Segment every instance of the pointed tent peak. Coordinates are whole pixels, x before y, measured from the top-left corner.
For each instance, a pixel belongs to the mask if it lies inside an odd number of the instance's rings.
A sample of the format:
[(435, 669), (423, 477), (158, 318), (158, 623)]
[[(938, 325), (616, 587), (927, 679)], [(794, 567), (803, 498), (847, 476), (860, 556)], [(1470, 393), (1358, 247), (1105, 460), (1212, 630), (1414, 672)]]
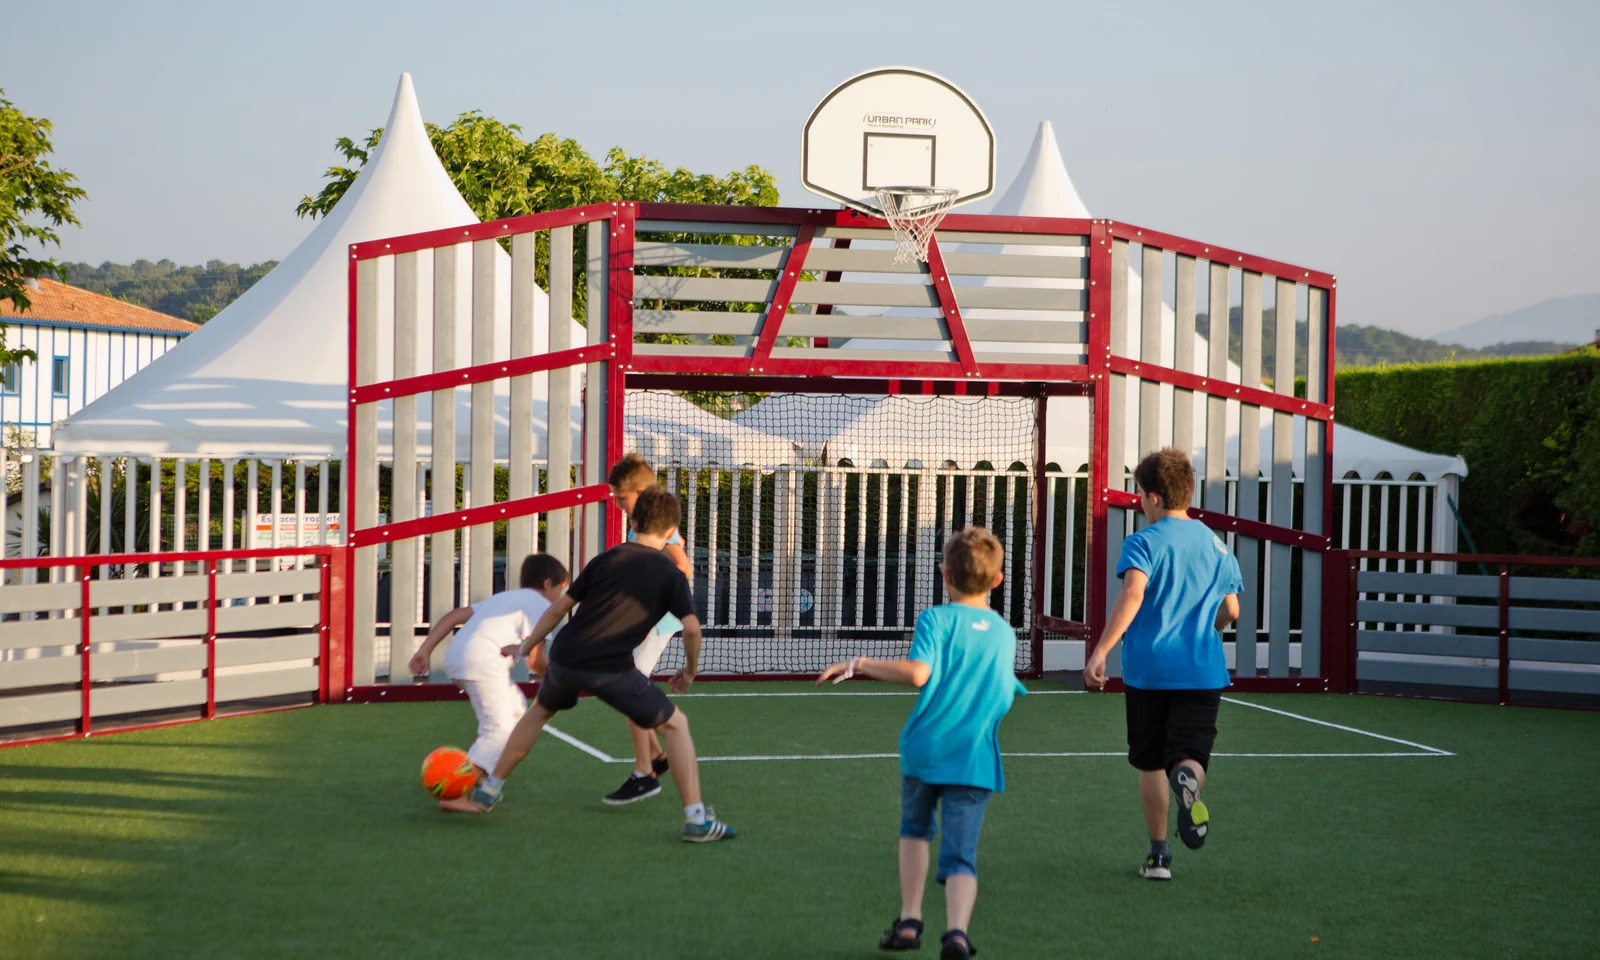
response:
[(1041, 123), (1028, 153), (1017, 176), (991, 212), (996, 215), (1074, 218), (1089, 218), (1090, 214), (1071, 181), (1060, 152), (1051, 123), (1047, 120)]
[[(422, 117), (411, 74), (407, 72), (401, 74), (390, 113), (374, 159), (383, 152), (385, 145), (392, 140), (413, 141), (420, 136), (423, 142), (427, 143), (426, 128)], [(432, 152), (431, 143), (428, 150)]]

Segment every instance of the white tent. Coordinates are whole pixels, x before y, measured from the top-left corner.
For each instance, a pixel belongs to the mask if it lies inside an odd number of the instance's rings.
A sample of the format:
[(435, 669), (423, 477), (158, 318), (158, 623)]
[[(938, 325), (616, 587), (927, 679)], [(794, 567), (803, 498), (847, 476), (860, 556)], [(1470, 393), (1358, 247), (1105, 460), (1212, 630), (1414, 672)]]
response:
[[(1049, 121), (1042, 122), (1019, 174), (993, 209), (995, 215), (1076, 218), (1091, 217), (1066, 170)], [(1333, 443), (1334, 477), (1353, 474), (1369, 479), (1384, 471), (1401, 480), (1417, 474), (1432, 481), (1446, 475), (1466, 476), (1467, 468), (1462, 458), (1416, 451), (1336, 424)], [(1046, 429), (1047, 459), (1068, 471), (1090, 460), (1090, 405), (1085, 398), (1057, 398), (1049, 402)], [(1130, 263), (1127, 324), (1130, 345), (1140, 343), (1141, 274)], [(782, 432), (787, 410), (758, 413), (768, 400), (736, 418), (770, 432)], [(1239, 403), (1228, 401), (1226, 417), (1229, 440), (1229, 473), (1236, 472), (1238, 463)], [(1193, 455), (1198, 469), (1203, 471), (1206, 403), (1194, 403)], [(1036, 278), (986, 278), (986, 285), (1080, 287), (1083, 281)], [(997, 439), (1015, 433), (1014, 415), (995, 408), (994, 421), (979, 431)], [(1163, 303), (1162, 364), (1174, 363), (1172, 309)], [(853, 339), (844, 344), (852, 348), (905, 350), (909, 345), (905, 341)], [(1171, 436), (1172, 387), (1161, 386), (1161, 435)], [(1126, 431), (1127, 468), (1138, 460), (1137, 417), (1129, 416)], [(1260, 463), (1270, 464), (1272, 440), (1271, 415), (1262, 416)], [(975, 344), (976, 349), (1050, 352), (1052, 344)], [(858, 417), (849, 430), (854, 437), (882, 436), (870, 416)], [(1063, 255), (1063, 248), (1010, 245), (1005, 251), (1035, 255)], [(1205, 359), (1210, 348), (1207, 339), (1197, 330), (1194, 356)], [(909, 437), (901, 436), (885, 458), (892, 461), (905, 452)], [(1305, 426), (1303, 418), (1295, 418), (1296, 449), (1301, 451)], [(791, 421), (788, 430), (803, 429), (812, 434), (818, 428), (808, 421)], [(1129, 411), (1138, 409), (1136, 386), (1128, 383)], [(1239, 365), (1227, 362), (1228, 378), (1239, 380)], [(959, 398), (939, 398), (934, 404), (945, 404), (954, 412)], [(1296, 452), (1294, 471), (1303, 475), (1303, 454)], [(976, 458), (996, 462), (1010, 452)], [(973, 319), (989, 315), (988, 311), (965, 311)]]
[[(450, 180), (428, 140), (409, 73), (402, 76), (381, 143), (347, 193), (301, 244), (263, 279), (174, 350), (64, 422), (55, 434), (56, 449), (63, 453), (198, 455), (217, 457), (337, 457), (344, 453), (347, 434), (347, 248), (352, 243), (479, 222)], [(457, 364), (470, 363), (471, 257), (458, 256)], [(509, 357), (509, 257), (497, 250), (495, 360)], [(456, 455), (469, 457), (470, 397), (458, 390)], [(496, 455), (506, 456), (509, 395), (503, 381), (496, 399)], [(541, 290), (535, 296), (534, 353), (548, 350), (548, 301)], [(418, 447), (421, 457), (431, 454), (431, 397), (418, 397)], [(535, 457), (544, 453), (545, 377), (535, 377)], [(432, 325), (422, 323), (417, 343), (418, 371), (432, 370)], [(379, 375), (393, 371), (393, 331), (379, 331)], [(422, 253), (420, 303), (431, 303), (432, 255)], [(392, 416), (384, 406), (379, 415), (379, 450), (389, 451)], [(586, 342), (583, 327), (573, 323), (573, 344)], [(392, 295), (392, 270), (379, 282)]]
[(794, 445), (788, 438), (772, 435), (746, 425), (716, 416), (675, 394), (655, 391), (633, 391), (628, 393), (625, 420), (626, 450), (639, 453), (656, 466), (664, 466), (676, 460), (691, 460), (701, 463), (767, 466), (787, 462)]

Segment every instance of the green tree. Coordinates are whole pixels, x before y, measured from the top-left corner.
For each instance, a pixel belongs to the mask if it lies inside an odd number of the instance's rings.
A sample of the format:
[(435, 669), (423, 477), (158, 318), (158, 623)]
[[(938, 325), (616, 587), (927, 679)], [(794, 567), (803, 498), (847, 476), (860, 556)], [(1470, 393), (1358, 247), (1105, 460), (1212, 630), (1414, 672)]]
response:
[[(62, 277), (65, 273), (55, 260), (30, 257), (26, 246), (31, 242), (41, 246), (61, 243), (55, 229), (65, 224), (80, 225), (72, 210), (74, 202), (87, 196), (71, 173), (53, 168), (45, 157), (53, 152), (51, 121), (26, 115), (4, 96), (4, 90), (0, 88), (0, 303), (10, 300), (19, 313), (31, 307), (25, 280), (42, 276)], [(0, 323), (0, 369), (23, 359), (36, 360), (33, 350), (5, 348), (5, 325)]]

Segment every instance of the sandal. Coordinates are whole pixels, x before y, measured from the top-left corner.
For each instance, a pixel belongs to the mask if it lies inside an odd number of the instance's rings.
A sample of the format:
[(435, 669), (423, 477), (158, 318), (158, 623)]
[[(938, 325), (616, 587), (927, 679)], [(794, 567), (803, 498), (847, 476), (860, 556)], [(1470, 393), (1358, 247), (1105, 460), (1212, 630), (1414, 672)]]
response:
[(964, 930), (949, 930), (941, 936), (941, 949), (940, 960), (963, 960), (976, 955), (978, 951), (972, 944)]
[[(923, 923), (920, 919), (903, 919), (897, 917), (890, 928), (881, 935), (878, 944), (881, 950), (907, 950), (920, 949)], [(910, 931), (911, 936), (902, 936), (903, 931)]]

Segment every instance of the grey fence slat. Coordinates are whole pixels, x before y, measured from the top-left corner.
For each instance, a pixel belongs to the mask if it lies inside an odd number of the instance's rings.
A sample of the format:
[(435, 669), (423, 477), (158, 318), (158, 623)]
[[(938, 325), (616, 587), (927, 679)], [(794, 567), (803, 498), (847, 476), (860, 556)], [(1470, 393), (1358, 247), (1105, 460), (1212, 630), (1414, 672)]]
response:
[(1491, 605), (1442, 604), (1388, 601), (1358, 601), (1356, 619), (1361, 622), (1415, 625), (1429, 625), (1494, 628), (1498, 626), (1498, 608)]
[[(1227, 496), (1226, 479), (1228, 429), (1225, 398), (1208, 394), (1206, 401), (1205, 478), (1202, 507), (1217, 512), (1227, 512)], [(1227, 376), (1227, 353), (1229, 305), (1229, 267), (1212, 262), (1209, 267), (1208, 324), (1208, 376), (1216, 380), (1225, 380)]]
[(1585, 695), (1600, 695), (1600, 672), (1555, 670), (1514, 666), (1509, 669), (1509, 686), (1514, 691), (1558, 693)]
[[(1241, 675), (1253, 676), (1261, 661), (1256, 650), (1261, 609), (1271, 616), (1270, 599), (1264, 607), (1259, 592), (1262, 584), (1258, 540), (1238, 535), (1236, 545), (1244, 585), (1236, 641), (1236, 668)], [(1243, 518), (1260, 521), (1260, 407), (1242, 404), (1240, 410), (1239, 476), (1236, 495), (1236, 513)], [(1251, 387), (1261, 387), (1262, 357), (1262, 276), (1245, 270), (1241, 285), (1241, 384)]]
[(0, 729), (17, 726), (52, 723), (74, 719), (80, 716), (82, 707), (81, 693), (76, 690), (27, 696), (0, 697)]
[[(685, 268), (778, 270), (789, 247), (770, 246), (653, 242), (645, 241), (635, 245), (635, 265), (643, 267), (676, 267)], [(945, 255), (946, 268), (951, 275), (973, 275), (1006, 277), (1080, 279), (1085, 276), (1085, 260), (1081, 257), (1008, 254), (977, 254), (953, 252)], [(916, 262), (895, 263), (893, 251), (856, 248), (817, 248), (808, 253), (806, 269), (818, 272), (837, 272), (919, 274), (924, 268)]]
[[(1509, 584), (1510, 600), (1547, 600), (1600, 603), (1600, 580), (1539, 578), (1512, 576)], [(1484, 578), (1493, 581), (1493, 577)]]
[[(725, 223), (705, 223), (690, 221), (660, 220), (641, 220), (636, 222), (637, 235), (660, 233), (683, 233), (705, 235), (731, 235), (785, 237), (795, 236), (797, 229), (794, 225), (772, 225)], [(873, 231), (874, 236), (882, 238), (884, 231)]]
[(318, 567), (304, 569), (246, 574), (219, 575), (217, 579), (216, 596), (220, 599), (273, 596), (310, 593), (319, 593), (321, 589), (321, 573)]
[(1600, 610), (1581, 610), (1542, 608), (1527, 608), (1511, 607), (1509, 613), (1509, 623), (1512, 630), (1528, 630), (1551, 631), (1600, 635)]
[[(929, 284), (901, 284), (813, 281), (804, 281), (796, 284), (791, 303), (795, 305), (831, 304), (853, 306), (939, 307), (936, 290)], [(640, 276), (635, 279), (635, 297), (639, 300), (655, 300), (764, 303), (771, 301), (776, 289), (776, 280), (731, 279), (664, 276)], [(960, 287), (956, 295), (963, 308), (1081, 311), (1086, 308), (1087, 294), (1082, 290), (1024, 287)]]
[(1386, 631), (1358, 630), (1357, 635), (1357, 649), (1364, 652), (1483, 658), (1496, 658), (1498, 654), (1498, 640), (1496, 636), (1439, 633), (1412, 631)]
[[(1175, 330), (1174, 339), (1174, 368), (1183, 372), (1200, 373), (1195, 364), (1196, 345), (1195, 341), (1196, 259), (1179, 254), (1176, 258), (1174, 301)], [(1194, 449), (1194, 393), (1190, 390), (1175, 387), (1173, 394), (1173, 431), (1172, 446), (1186, 453)], [(1198, 488), (1194, 505), (1198, 505)]]
[[(77, 683), (81, 679), (82, 669), (80, 657), (74, 655), (45, 657), (31, 660), (19, 660), (7, 662), (0, 666), (0, 689), (16, 689)], [(0, 712), (4, 711), (5, 698), (0, 698)]]
[(1426, 596), (1497, 598), (1499, 593), (1498, 577), (1493, 576), (1372, 571), (1360, 571), (1357, 576), (1357, 587), (1360, 592)]
[(1509, 651), (1511, 660), (1526, 660), (1559, 663), (1600, 665), (1600, 643), (1593, 640), (1566, 640), (1511, 637), (1509, 641)]
[[(605, 388), (608, 366), (597, 361), (585, 366), (583, 475), (586, 486), (604, 482), (608, 466), (605, 462), (608, 399)], [(589, 345), (605, 343), (609, 335), (607, 237), (610, 221), (586, 225), (586, 327)], [(598, 555), (604, 542), (603, 519), (608, 504), (590, 503), (582, 506), (583, 528), (583, 555), (573, 567), (576, 572), (588, 558)], [(772, 234), (783, 232), (773, 229)]]
[[(655, 333), (754, 336), (758, 333), (763, 313), (751, 311), (648, 310), (636, 309), (634, 313), (635, 332), (641, 334)], [(791, 316), (785, 319), (785, 333), (799, 320), (800, 316)], [(829, 336), (837, 334), (821, 333), (814, 335)]]
[[(471, 446), (470, 489), (474, 508), (495, 503), (494, 473), (495, 410), (493, 381), (472, 385), (470, 439)], [(472, 335), (472, 363), (476, 365), (492, 363), (495, 359), (495, 303), (498, 243), (494, 240), (480, 240), (473, 244)], [(470, 547), (470, 590), (464, 589), (463, 603), (476, 603), (493, 594), (494, 554), (494, 527), (493, 523), (474, 526), (468, 532)]]
[[(746, 346), (732, 346), (689, 344), (635, 344), (634, 353), (641, 355), (676, 356), (742, 357), (749, 356), (751, 347)], [(831, 351), (829, 357), (835, 357)]]
[[(1125, 376), (1113, 374), (1109, 377), (1108, 430), (1106, 460), (1108, 489), (1123, 490), (1126, 476), (1126, 428), (1128, 381)], [(1128, 356), (1129, 247), (1127, 241), (1113, 240), (1111, 255), (1111, 307), (1109, 321), (1109, 346), (1113, 356)], [(1103, 579), (1108, 617), (1120, 591), (1122, 581), (1114, 575), (1125, 534), (1126, 511), (1112, 507), (1108, 512), (1107, 541)], [(1111, 676), (1121, 676), (1121, 649), (1120, 645), (1107, 656), (1107, 673)], [(1102, 495), (1101, 491), (1090, 489), (1089, 496), (1091, 504)]]
[(275, 637), (222, 639), (217, 642), (216, 663), (219, 668), (298, 660), (314, 659), (320, 655), (320, 639), (316, 633), (299, 633)]
[[(82, 605), (81, 582), (24, 584), (8, 585), (0, 590), (0, 614), (76, 609)], [(21, 628), (25, 623), (7, 623), (3, 629), (8, 632)]]
[(186, 638), (202, 636), (208, 626), (204, 609), (126, 614), (91, 618), (91, 641), (95, 643), (121, 641)]
[(1080, 364), (1085, 362), (1086, 351), (1070, 353), (1052, 351), (1033, 353), (1004, 353), (975, 350), (975, 359), (980, 365), (986, 363), (1043, 364)]
[[(1163, 316), (1163, 252), (1154, 246), (1142, 246), (1142, 270), (1140, 316), (1141, 333), (1139, 348), (1139, 360), (1160, 365)], [(1137, 431), (1139, 445), (1135, 460), (1160, 449), (1160, 402), (1161, 384), (1152, 380), (1141, 380), (1139, 384), (1139, 400)], [(1142, 523), (1142, 516), (1135, 519)]]
[[(546, 491), (552, 493), (570, 489), (572, 456), (570, 420), (573, 374), (569, 369), (549, 372), (548, 399), (548, 446)], [(557, 227), (550, 232), (549, 301), (550, 332), (549, 350), (555, 352), (570, 348), (573, 295), (573, 227)], [(570, 547), (572, 509), (564, 509), (546, 513), (546, 551), (571, 569), (573, 565)]]
[(1498, 667), (1494, 665), (1480, 665), (1464, 663), (1391, 661), (1363, 658), (1357, 661), (1357, 678), (1361, 680), (1429, 686), (1450, 686), (1484, 688), (1498, 687)]
[[(390, 662), (409, 660), (416, 647), (415, 630), (417, 591), (417, 540), (391, 541), (390, 616)], [(415, 520), (417, 512), (417, 399), (414, 395), (394, 399), (392, 483), (389, 514), (392, 522)], [(394, 378), (412, 377), (418, 373), (418, 338), (420, 311), (420, 253), (410, 252), (395, 257), (395, 305)]]
[[(1018, 247), (1048, 247), (1073, 248), (1084, 251), (1077, 256), (1086, 256), (1088, 237), (1083, 235), (1030, 234), (941, 230), (936, 233), (939, 243), (944, 246), (955, 244), (987, 244)], [(835, 226), (824, 226), (817, 229), (817, 237), (824, 239), (843, 239), (876, 241), (882, 243), (893, 243), (893, 236), (886, 229), (878, 228)], [(776, 236), (778, 231), (748, 230), (744, 233), (769, 233)], [(794, 235), (793, 227), (783, 235)]]
[[(38, 647), (52, 647), (78, 644), (81, 640), (81, 619), (58, 619), (8, 622), (4, 631), (0, 631), (0, 649), (22, 649)], [(9, 586), (6, 591), (17, 589)]]
[(143, 579), (130, 581), (120, 580), (92, 581), (90, 588), (91, 606), (137, 605), (201, 601), (207, 597), (207, 584), (204, 578), (164, 578), (160, 580)]
[[(932, 317), (863, 317), (844, 315), (818, 315), (796, 314), (785, 319), (781, 334), (789, 336), (854, 337), (940, 341), (947, 339), (939, 319)], [(1080, 321), (1037, 321), (974, 319), (965, 320), (968, 337), (977, 345), (984, 341), (1082, 344), (1086, 342), (1086, 326)], [(692, 331), (706, 333), (733, 333), (731, 321), (725, 329)], [(684, 320), (674, 323), (689, 323), (694, 313), (686, 312)]]
[(115, 685), (95, 689), (91, 698), (91, 715), (96, 718), (127, 713), (170, 709), (205, 704), (207, 697), (207, 686), (205, 678)]
[[(1331, 536), (1334, 531), (1323, 529), (1325, 505), (1324, 499), (1330, 468), (1326, 432), (1332, 428), (1309, 418), (1306, 422), (1304, 494), (1305, 530)], [(1319, 551), (1302, 551), (1302, 651), (1302, 675), (1312, 672), (1322, 673), (1321, 649), (1323, 556)], [(1308, 287), (1308, 339), (1306, 381), (1306, 398), (1325, 403), (1327, 396), (1325, 378), (1326, 296), (1322, 288)]]
[[(456, 414), (455, 389), (433, 391), (431, 403), (431, 444), (430, 473), (432, 514), (438, 517), (456, 510)], [(433, 311), (432, 320), (433, 348), (433, 372), (440, 372), (458, 367), (456, 356), (458, 245), (434, 249)], [(456, 531), (445, 531), (429, 536), (429, 616), (436, 620), (455, 607)], [(442, 669), (443, 650), (439, 650), (433, 658), (435, 669)]]
[[(1271, 580), (1269, 639), (1269, 675), (1277, 678), (1289, 676), (1291, 569), (1291, 546), (1273, 542), (1268, 547), (1272, 573)], [(1292, 505), (1294, 490), (1292, 470), (1294, 446), (1293, 415), (1276, 410), (1271, 418), (1273, 426), (1271, 487), (1272, 523), (1282, 527), (1293, 527)], [(1275, 339), (1274, 392), (1291, 397), (1294, 389), (1295, 337), (1295, 283), (1279, 279), (1276, 285), (1275, 318)]]
[(180, 645), (131, 650), (93, 653), (90, 660), (90, 675), (94, 681), (116, 680), (162, 673), (169, 673), (205, 669), (207, 659), (205, 643), (197, 641)]
[[(357, 685), (373, 683), (376, 648), (376, 592), (378, 560), (376, 546), (360, 545), (354, 550), (352, 601), (353, 605), (352, 680)], [(350, 452), (351, 462), (359, 465), (355, 483), (351, 485), (351, 532), (376, 526), (379, 485), (376, 450), (377, 442), (377, 404), (365, 404), (355, 411), (354, 450)], [(379, 260), (370, 258), (357, 263), (357, 296), (358, 328), (364, 335), (356, 337), (355, 387), (377, 381), (377, 345), (380, 339), (379, 324), (389, 319), (379, 317)]]
[[(219, 633), (253, 630), (264, 630), (317, 625), (321, 621), (320, 601), (301, 601), (303, 602), (252, 606), (220, 607), (216, 614), (216, 628)], [(402, 661), (408, 660), (414, 649), (407, 652)]]
[(309, 693), (318, 689), (318, 668), (313, 666), (283, 670), (218, 676), (216, 683), (216, 700), (222, 702), (278, 696), (294, 693)]

